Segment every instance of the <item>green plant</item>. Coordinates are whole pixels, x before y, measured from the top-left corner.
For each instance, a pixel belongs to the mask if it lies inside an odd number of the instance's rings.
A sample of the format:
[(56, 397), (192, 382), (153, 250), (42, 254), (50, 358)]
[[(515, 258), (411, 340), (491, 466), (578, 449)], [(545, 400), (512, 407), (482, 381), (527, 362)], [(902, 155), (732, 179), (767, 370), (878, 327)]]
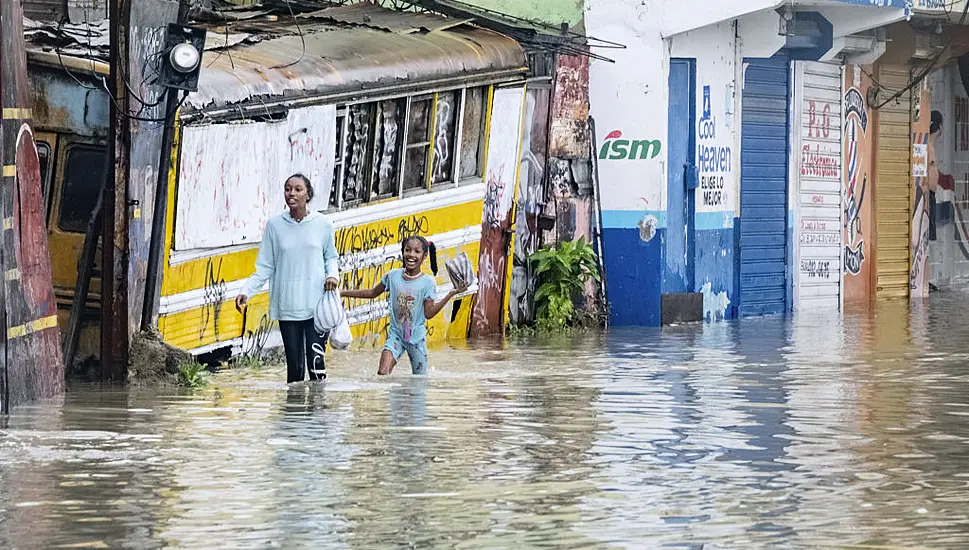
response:
[(264, 367), (264, 362), (260, 356), (253, 354), (243, 354), (232, 358), (229, 362), (229, 368), (236, 369), (243, 369), (258, 370)]
[(208, 373), (205, 366), (195, 361), (180, 364), (178, 378), (179, 385), (191, 388), (200, 388), (208, 385)]
[(581, 322), (585, 315), (575, 310), (574, 301), (584, 290), (587, 283), (591, 280), (600, 281), (596, 255), (591, 245), (582, 238), (578, 240), (547, 246), (536, 252), (531, 258), (537, 265), (536, 272), (539, 279), (539, 286), (535, 296), (537, 308), (537, 318), (539, 329), (548, 331), (561, 330)]

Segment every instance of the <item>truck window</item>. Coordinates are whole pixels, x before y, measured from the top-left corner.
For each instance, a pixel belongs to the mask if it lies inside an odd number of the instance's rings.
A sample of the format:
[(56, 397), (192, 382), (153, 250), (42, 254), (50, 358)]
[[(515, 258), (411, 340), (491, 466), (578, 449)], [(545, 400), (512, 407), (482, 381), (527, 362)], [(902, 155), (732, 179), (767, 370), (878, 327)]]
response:
[(59, 227), (64, 231), (82, 233), (86, 231), (89, 220), (101, 190), (105, 164), (105, 149), (99, 148), (78, 146), (68, 150), (60, 203)]

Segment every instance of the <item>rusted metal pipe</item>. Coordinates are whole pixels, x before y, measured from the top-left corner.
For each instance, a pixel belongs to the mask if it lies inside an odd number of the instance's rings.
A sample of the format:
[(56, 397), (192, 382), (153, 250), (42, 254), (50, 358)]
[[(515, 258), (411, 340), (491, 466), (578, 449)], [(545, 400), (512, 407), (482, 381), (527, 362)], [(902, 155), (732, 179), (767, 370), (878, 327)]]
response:
[(165, 122), (162, 138), (157, 181), (154, 196), (154, 204), (146, 276), (146, 282), (141, 321), (141, 329), (148, 332), (156, 322), (157, 307), (161, 282), (161, 264), (164, 259), (162, 253), (166, 223), (166, 215), (168, 192), (168, 183), (171, 166), (171, 158), (174, 136), (175, 117), (174, 112), (178, 104), (178, 93), (174, 89), (167, 91), (165, 114), (172, 113), (171, 120)]

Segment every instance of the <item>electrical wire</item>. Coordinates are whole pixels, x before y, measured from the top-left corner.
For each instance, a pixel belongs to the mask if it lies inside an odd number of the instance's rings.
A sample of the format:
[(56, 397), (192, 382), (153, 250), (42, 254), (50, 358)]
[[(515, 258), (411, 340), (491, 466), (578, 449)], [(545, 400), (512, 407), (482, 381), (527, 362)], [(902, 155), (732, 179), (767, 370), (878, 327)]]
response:
[[(934, 70), (936, 64), (950, 47), (954, 41), (954, 36), (950, 36), (946, 43), (932, 59), (923, 71), (906, 87), (890, 96), (890, 97), (878, 105), (873, 107), (876, 111), (892, 101), (894, 101), (923, 82), (926, 77)], [(964, 25), (969, 14), (969, 2), (966, 2), (960, 19), (959, 26)]]
[[(124, 112), (124, 111), (110, 90), (106, 78), (101, 77), (102, 85), (119, 114), (126, 119), (144, 122), (151, 122), (162, 123), (167, 122), (176, 114), (188, 97), (188, 94), (184, 94), (176, 105), (172, 112), (168, 113), (165, 118), (151, 118), (132, 115)], [(166, 89), (166, 96), (169, 91)]]
[(301, 54), (297, 60), (288, 64), (273, 66), (269, 69), (279, 69), (291, 67), (301, 62), (305, 56), (306, 48), (305, 37), (302, 31), (297, 18), (292, 8), (291, 0), (285, 0), (287, 6), (290, 14), (293, 19), (300, 37), (302, 46)]
[(55, 45), (54, 48), (56, 54), (60, 65), (62, 70), (80, 86), (83, 88), (91, 90), (96, 89), (100, 89), (96, 86), (93, 86), (85, 84), (72, 73), (66, 66), (63, 61), (60, 50), (59, 46)]
[(224, 48), (220, 49), (218, 55), (205, 67), (207, 68), (211, 67), (224, 53), (226, 53), (230, 62), (230, 66), (233, 71), (235, 70), (234, 62), (232, 58), (231, 49), (229, 42), (230, 33), (229, 28), (229, 21), (224, 11), (220, 10), (218, 13), (223, 17), (225, 32), (225, 43)]

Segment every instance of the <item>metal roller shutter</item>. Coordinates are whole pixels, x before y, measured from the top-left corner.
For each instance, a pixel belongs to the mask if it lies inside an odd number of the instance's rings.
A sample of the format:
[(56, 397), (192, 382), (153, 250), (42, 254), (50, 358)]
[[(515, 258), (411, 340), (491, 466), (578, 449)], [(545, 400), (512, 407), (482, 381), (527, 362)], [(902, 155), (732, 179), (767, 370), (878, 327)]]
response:
[[(907, 297), (909, 293), (911, 216), (910, 153), (910, 94), (907, 92), (896, 101), (892, 101), (877, 110), (876, 188), (875, 195), (877, 226), (877, 294), (881, 297)], [(881, 86), (893, 93), (908, 86), (909, 70), (899, 65), (879, 68), (877, 78)], [(879, 98), (879, 104), (887, 98)]]
[(739, 315), (744, 316), (780, 313), (787, 311), (787, 288), (786, 249), (789, 123), (788, 116), (789, 90), (789, 58), (780, 54), (768, 59), (747, 59), (742, 97), (741, 185), (739, 263)]
[(840, 310), (843, 260), (841, 206), (842, 168), (842, 80), (840, 64), (809, 62), (798, 62), (796, 76), (799, 110), (796, 121), (799, 129), (797, 201), (795, 283), (795, 303), (797, 309), (818, 309)]

